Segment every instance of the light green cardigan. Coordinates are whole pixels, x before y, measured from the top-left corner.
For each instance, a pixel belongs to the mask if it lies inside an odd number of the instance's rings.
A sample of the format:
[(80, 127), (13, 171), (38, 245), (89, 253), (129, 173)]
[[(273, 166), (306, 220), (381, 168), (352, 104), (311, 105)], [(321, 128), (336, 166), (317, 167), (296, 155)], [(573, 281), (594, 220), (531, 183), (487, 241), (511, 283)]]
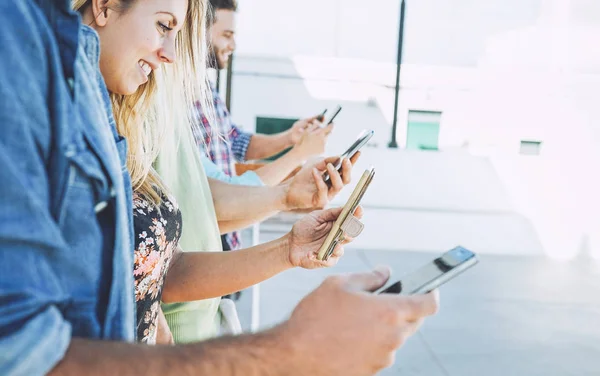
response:
[[(183, 223), (180, 245), (183, 251), (222, 251), (222, 247), (217, 219), (210, 189), (200, 158), (199, 152), (194, 142), (190, 127), (185, 127), (189, 132), (182, 129), (171, 142), (170, 150), (159, 155), (155, 168), (171, 192), (177, 200), (182, 213)], [(199, 341), (216, 336), (220, 323), (219, 305), (220, 298), (185, 303), (163, 304), (162, 308), (176, 343), (187, 343)]]

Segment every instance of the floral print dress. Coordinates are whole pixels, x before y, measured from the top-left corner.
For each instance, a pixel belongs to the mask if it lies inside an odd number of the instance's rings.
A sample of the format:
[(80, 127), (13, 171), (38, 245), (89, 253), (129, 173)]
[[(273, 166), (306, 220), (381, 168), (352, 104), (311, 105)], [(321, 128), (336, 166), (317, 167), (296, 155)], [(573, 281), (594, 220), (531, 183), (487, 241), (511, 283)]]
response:
[(134, 193), (133, 199), (134, 217), (134, 228), (136, 248), (134, 254), (134, 267), (135, 293), (137, 313), (137, 338), (139, 342), (150, 344), (156, 344), (157, 323), (164, 280), (172, 257), (180, 239), (182, 223), (181, 213), (174, 200), (163, 196), (160, 210), (141, 195)]

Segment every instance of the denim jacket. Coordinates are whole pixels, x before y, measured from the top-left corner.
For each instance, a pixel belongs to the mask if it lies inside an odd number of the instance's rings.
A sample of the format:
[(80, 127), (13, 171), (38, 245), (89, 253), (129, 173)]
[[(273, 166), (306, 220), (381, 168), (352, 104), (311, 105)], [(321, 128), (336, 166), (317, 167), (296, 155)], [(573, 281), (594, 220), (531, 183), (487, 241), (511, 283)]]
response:
[(117, 136), (105, 86), (98, 70), (99, 42), (95, 31), (81, 25), (79, 16), (70, 11), (70, 0), (1, 0), (0, 5), (0, 189), (0, 375), (39, 375), (47, 373), (61, 360), (73, 337), (134, 341), (134, 312), (131, 188), (125, 165), (126, 141)]

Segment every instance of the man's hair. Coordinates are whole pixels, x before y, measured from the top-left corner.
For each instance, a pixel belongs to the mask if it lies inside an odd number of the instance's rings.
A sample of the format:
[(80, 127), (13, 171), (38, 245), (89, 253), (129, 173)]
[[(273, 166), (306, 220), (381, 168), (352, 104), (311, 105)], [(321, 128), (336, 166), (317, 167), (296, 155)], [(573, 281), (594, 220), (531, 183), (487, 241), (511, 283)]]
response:
[(237, 11), (237, 0), (209, 0), (210, 5), (208, 14), (209, 18), (209, 23), (212, 24), (215, 19), (217, 10), (226, 10)]
[(228, 10), (237, 11), (237, 1), (235, 0), (209, 0), (211, 7), (215, 10), (221, 9), (222, 10)]

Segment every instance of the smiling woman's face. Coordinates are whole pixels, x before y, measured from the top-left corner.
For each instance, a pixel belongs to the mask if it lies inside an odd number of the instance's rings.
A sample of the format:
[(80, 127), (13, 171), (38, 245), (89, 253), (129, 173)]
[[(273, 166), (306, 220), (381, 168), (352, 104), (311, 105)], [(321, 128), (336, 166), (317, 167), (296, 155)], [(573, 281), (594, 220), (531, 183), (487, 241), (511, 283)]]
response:
[(84, 21), (92, 19), (91, 23), (99, 35), (101, 47), (100, 68), (108, 89), (111, 93), (126, 95), (132, 94), (142, 85), (146, 83), (153, 70), (158, 69), (161, 63), (173, 63), (176, 57), (175, 42), (177, 34), (185, 22), (188, 0), (137, 0), (128, 8), (124, 10), (119, 10), (120, 2), (111, 0), (106, 3), (101, 0), (93, 0), (94, 5), (88, 9), (84, 17)]

